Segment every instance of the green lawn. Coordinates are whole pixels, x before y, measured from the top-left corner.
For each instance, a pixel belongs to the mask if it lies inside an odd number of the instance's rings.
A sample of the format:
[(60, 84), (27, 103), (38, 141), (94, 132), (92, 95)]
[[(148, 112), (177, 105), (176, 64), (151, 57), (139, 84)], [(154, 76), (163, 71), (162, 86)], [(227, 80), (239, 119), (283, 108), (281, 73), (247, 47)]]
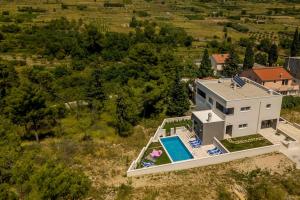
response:
[(221, 143), (231, 152), (243, 150), (260, 147), (271, 145), (273, 144), (261, 135), (259, 134), (255, 134), (253, 135), (245, 136), (241, 137), (231, 138), (229, 139), (221, 140)]
[(185, 127), (189, 125), (190, 126), (192, 125), (192, 121), (190, 120), (179, 120), (181, 121), (168, 122), (167, 121), (163, 127), (163, 129), (166, 129), (166, 132), (170, 132), (170, 129), (176, 127), (180, 127), (184, 126)]
[[(154, 142), (150, 144), (148, 148), (145, 152), (141, 160), (142, 161), (148, 161), (148, 160), (144, 158), (147, 157), (154, 149), (157, 150), (161, 150), (163, 151), (162, 155), (158, 158), (156, 159), (155, 164), (156, 165), (160, 165), (164, 164), (171, 163), (171, 161), (161, 145), (160, 142)], [(137, 167), (137, 168), (141, 168), (143, 167), (140, 162)]]

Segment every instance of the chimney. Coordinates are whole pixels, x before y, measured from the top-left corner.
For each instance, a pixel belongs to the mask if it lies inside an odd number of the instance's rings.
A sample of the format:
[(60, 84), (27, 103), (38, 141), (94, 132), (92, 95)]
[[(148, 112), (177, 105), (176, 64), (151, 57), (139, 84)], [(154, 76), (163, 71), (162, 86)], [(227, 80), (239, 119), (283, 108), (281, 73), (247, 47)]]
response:
[(271, 88), (270, 90), (269, 88), (268, 93), (272, 95), (273, 94), (273, 90)]
[(210, 122), (212, 117), (212, 113), (208, 113), (208, 117), (207, 121)]

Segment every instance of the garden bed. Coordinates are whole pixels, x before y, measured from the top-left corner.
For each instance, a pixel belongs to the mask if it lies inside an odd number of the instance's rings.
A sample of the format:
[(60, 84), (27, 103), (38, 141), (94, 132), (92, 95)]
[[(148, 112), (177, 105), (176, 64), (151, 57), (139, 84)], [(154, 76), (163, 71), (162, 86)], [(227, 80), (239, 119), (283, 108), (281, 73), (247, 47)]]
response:
[(231, 152), (244, 150), (248, 149), (255, 148), (272, 145), (272, 143), (261, 135), (259, 134), (255, 134), (253, 135), (243, 136), (241, 137), (231, 138), (223, 140), (221, 140), (221, 143)]
[(185, 127), (192, 126), (192, 121), (188, 119), (184, 119), (182, 120), (170, 122), (166, 122), (163, 127), (163, 129), (166, 129), (166, 132), (169, 133), (171, 129), (171, 128), (180, 127)]
[[(160, 142), (155, 142), (151, 143), (145, 152), (141, 160), (142, 161), (144, 161), (148, 162), (147, 158), (146, 158), (154, 149), (157, 150), (161, 150), (163, 152), (161, 156), (157, 158), (154, 164), (156, 165), (160, 165), (164, 164), (171, 163), (171, 161), (168, 156), (161, 144)], [(138, 163), (137, 168), (141, 168), (143, 167), (141, 163), (142, 162)]]

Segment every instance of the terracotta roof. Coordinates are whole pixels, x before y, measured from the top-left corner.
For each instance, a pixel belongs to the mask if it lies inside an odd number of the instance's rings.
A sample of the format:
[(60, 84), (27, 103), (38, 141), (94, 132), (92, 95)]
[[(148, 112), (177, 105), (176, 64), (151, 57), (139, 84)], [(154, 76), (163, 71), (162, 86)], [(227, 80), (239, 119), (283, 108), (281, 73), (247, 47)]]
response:
[(258, 68), (254, 68), (252, 69), (255, 74), (263, 81), (272, 81), (277, 80), (290, 79), (294, 78), (289, 74), (289, 72), (282, 67), (263, 67)]
[(229, 54), (213, 54), (212, 56), (215, 61), (220, 64), (226, 63), (225, 62), (225, 61), (229, 56)]

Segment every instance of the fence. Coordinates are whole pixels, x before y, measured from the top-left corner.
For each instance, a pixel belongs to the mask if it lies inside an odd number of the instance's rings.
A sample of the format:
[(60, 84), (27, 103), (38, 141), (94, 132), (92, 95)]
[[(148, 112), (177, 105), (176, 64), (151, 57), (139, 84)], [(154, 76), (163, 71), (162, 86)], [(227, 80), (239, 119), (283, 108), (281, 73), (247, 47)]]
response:
[(175, 162), (173, 163), (156, 166), (148, 167), (150, 168), (133, 169), (131, 164), (131, 166), (127, 172), (127, 176), (138, 176), (148, 174), (165, 172), (172, 171), (187, 169), (197, 167), (215, 164), (232, 161), (238, 159), (249, 157), (251, 157), (276, 151), (278, 151), (280, 147), (280, 144), (275, 144), (277, 145), (273, 145), (262, 147), (245, 150), (229, 153), (207, 157), (194, 159), (190, 160)]

